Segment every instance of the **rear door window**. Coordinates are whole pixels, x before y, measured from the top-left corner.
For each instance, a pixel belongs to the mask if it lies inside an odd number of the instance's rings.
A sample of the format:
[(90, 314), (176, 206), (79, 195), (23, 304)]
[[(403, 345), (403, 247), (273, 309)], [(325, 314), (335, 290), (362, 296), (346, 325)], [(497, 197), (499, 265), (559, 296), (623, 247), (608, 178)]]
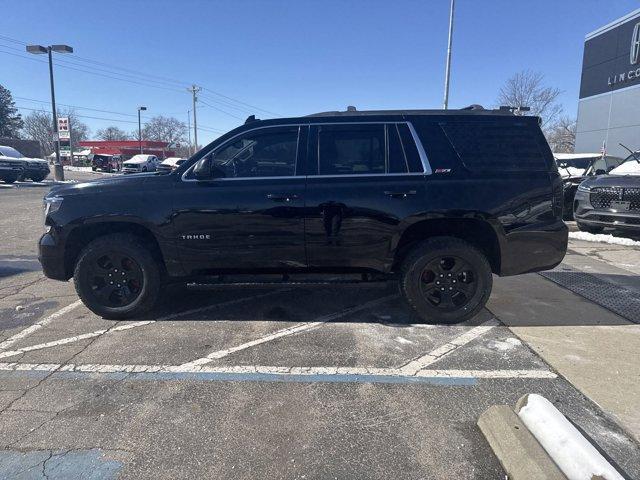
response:
[(539, 142), (539, 135), (532, 126), (523, 123), (457, 122), (455, 123), (442, 123), (441, 127), (465, 166), (472, 171), (545, 171), (549, 169)]
[(347, 125), (321, 125), (318, 130), (318, 171), (320, 175), (347, 175), (370, 174), (384, 174), (386, 170), (385, 157), (385, 129), (383, 124), (351, 124)]

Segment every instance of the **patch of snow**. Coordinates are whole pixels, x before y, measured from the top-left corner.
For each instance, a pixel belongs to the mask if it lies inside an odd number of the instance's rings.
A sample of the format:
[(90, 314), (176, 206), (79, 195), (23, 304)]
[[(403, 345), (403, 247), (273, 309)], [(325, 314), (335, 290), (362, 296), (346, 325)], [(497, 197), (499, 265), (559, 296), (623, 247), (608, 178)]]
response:
[(581, 168), (573, 167), (560, 167), (559, 172), (562, 178), (577, 177), (583, 176), (585, 174), (586, 170)]
[(402, 344), (413, 344), (414, 342), (402, 337), (398, 336), (394, 339), (398, 342)]
[(587, 232), (569, 232), (569, 238), (579, 240), (612, 244), (626, 246), (640, 246), (640, 241), (636, 241), (628, 238), (621, 237), (617, 237), (610, 234), (594, 234)]
[(629, 160), (616, 167), (609, 172), (610, 175), (640, 175), (640, 162), (638, 162), (633, 160)]
[(595, 477), (607, 480), (623, 480), (622, 476), (597, 450), (564, 416), (548, 399), (536, 394), (529, 394), (525, 406), (517, 413), (522, 421), (569, 480), (590, 480)]
[(92, 168), (89, 166), (83, 167), (85, 166), (70, 166), (66, 165), (62, 168), (64, 168), (64, 170), (82, 172), (92, 172)]

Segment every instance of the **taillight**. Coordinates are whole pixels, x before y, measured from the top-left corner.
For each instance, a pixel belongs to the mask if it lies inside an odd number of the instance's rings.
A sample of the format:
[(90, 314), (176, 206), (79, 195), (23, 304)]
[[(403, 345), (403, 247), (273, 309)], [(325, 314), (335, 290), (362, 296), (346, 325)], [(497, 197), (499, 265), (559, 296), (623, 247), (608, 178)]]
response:
[(564, 195), (563, 192), (563, 183), (559, 183), (554, 186), (553, 190), (552, 203), (552, 209), (554, 217), (558, 218), (562, 218), (563, 214)]

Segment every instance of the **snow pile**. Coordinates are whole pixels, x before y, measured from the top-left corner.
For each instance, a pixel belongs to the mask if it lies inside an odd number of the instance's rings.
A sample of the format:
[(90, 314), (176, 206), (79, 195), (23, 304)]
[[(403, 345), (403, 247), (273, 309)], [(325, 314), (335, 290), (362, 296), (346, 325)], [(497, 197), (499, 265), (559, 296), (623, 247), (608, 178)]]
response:
[(517, 413), (521, 420), (569, 480), (590, 480), (594, 478), (601, 478), (605, 480), (623, 480), (623, 478), (596, 449), (564, 416), (548, 399), (536, 394), (529, 394), (526, 398), (526, 403)]
[(610, 234), (594, 234), (586, 232), (569, 232), (569, 238), (579, 240), (612, 244), (626, 246), (640, 246), (640, 241), (636, 241), (628, 238), (621, 237), (617, 237)]
[(609, 172), (609, 174), (614, 175), (640, 175), (640, 162), (632, 160), (630, 160), (623, 163)]
[(88, 166), (72, 166), (67, 165), (63, 166), (64, 170), (72, 171), (85, 172), (90, 172), (92, 171), (92, 167)]
[(585, 175), (585, 169), (574, 167), (568, 166), (570, 167), (560, 167), (559, 170), (560, 174), (562, 178), (579, 177)]

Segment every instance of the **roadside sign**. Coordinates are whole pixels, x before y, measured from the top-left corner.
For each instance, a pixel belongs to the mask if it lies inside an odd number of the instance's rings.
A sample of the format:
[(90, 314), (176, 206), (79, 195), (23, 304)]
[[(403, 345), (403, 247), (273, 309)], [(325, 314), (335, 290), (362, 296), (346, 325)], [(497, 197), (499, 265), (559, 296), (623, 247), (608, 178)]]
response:
[(69, 156), (71, 151), (71, 147), (68, 145), (60, 145), (60, 149), (59, 150), (61, 155), (68, 156)]
[(69, 118), (67, 117), (59, 117), (58, 120), (58, 131), (60, 140), (65, 139), (69, 139), (70, 137), (69, 122)]

